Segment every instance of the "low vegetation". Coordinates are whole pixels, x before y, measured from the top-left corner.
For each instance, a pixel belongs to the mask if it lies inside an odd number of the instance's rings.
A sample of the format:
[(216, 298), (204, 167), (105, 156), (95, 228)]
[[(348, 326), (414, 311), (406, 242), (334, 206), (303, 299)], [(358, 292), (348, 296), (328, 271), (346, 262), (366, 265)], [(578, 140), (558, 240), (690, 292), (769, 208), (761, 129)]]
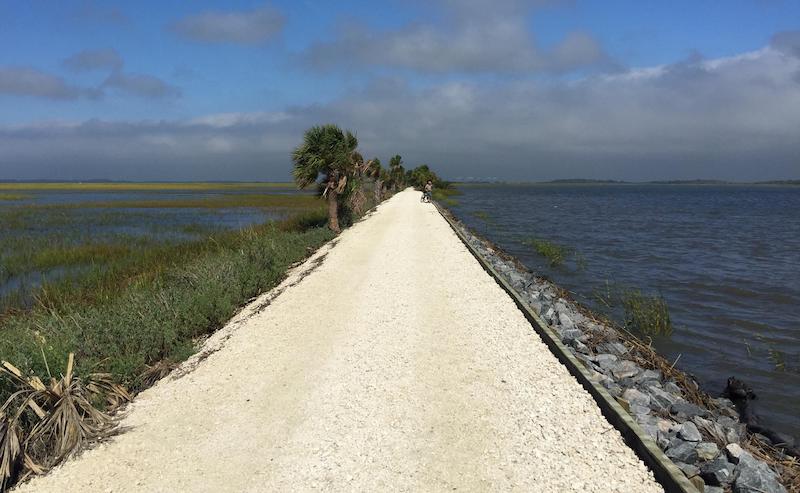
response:
[(4, 193), (0, 193), (0, 201), (14, 201), (26, 199), (30, 197), (29, 195), (21, 194)]
[(621, 294), (621, 301), (624, 312), (624, 320), (626, 328), (637, 333), (648, 336), (669, 336), (672, 332), (672, 325), (666, 300), (660, 295), (652, 295), (646, 294), (636, 289), (628, 289)]
[(558, 266), (563, 265), (570, 251), (567, 248), (552, 242), (546, 240), (535, 238), (530, 238), (523, 240), (523, 244), (532, 247), (536, 253), (546, 258), (549, 262), (551, 266)]
[(222, 190), (256, 190), (261, 189), (292, 188), (294, 183), (268, 182), (228, 182), (224, 183), (214, 182), (156, 182), (152, 183), (136, 182), (0, 182), (0, 191), (93, 191), (108, 192), (131, 191), (199, 191)]

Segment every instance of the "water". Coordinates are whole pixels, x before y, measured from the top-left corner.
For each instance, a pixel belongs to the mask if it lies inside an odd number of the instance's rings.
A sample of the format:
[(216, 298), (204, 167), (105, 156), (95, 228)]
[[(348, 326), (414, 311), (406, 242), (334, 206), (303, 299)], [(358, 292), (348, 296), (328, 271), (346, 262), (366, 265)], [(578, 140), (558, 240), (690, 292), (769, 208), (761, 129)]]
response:
[[(26, 250), (39, 249), (54, 245), (76, 245), (84, 243), (118, 243), (129, 239), (142, 238), (158, 242), (181, 242), (204, 238), (212, 231), (241, 229), (249, 226), (287, 217), (292, 211), (282, 208), (249, 207), (199, 208), (173, 207), (145, 208), (125, 207), (132, 202), (156, 200), (160, 201), (209, 199), (239, 194), (250, 195), (264, 194), (279, 195), (313, 193), (299, 191), (295, 188), (271, 186), (265, 189), (243, 188), (229, 188), (194, 190), (153, 190), (137, 191), (97, 190), (41, 190), (25, 191), (22, 199), (0, 201), (0, 312), (5, 299), (18, 292), (27, 298), (45, 279), (51, 281), (81, 273), (84, 266), (57, 266), (44, 271), (28, 270), (10, 275), (4, 268), (4, 259)], [(126, 202), (117, 208), (113, 204), (120, 201)], [(99, 202), (104, 207), (92, 207)]]
[[(618, 309), (609, 310), (597, 300), (596, 294), (613, 285), (660, 293), (667, 301), (675, 328), (671, 336), (653, 341), (658, 350), (684, 370), (694, 374), (708, 393), (719, 394), (729, 376), (735, 375), (750, 384), (760, 398), (759, 411), (767, 425), (800, 438), (800, 226), (800, 187), (760, 186), (638, 185), (532, 185), (528, 186), (464, 186), (453, 212), (466, 224), (486, 236), (534, 270), (574, 293), (580, 302), (619, 317)], [(562, 267), (552, 267), (522, 241), (533, 236), (574, 249), (584, 260), (575, 263), (575, 255)]]

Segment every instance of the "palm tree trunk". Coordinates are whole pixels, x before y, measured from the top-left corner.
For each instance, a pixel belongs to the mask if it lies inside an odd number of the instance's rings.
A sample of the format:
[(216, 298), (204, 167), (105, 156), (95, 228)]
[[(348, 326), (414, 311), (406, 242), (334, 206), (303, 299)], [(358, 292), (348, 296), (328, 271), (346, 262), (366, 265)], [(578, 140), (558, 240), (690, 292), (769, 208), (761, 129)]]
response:
[(381, 199), (383, 183), (382, 180), (376, 180), (374, 193), (376, 204), (381, 202)]
[(341, 232), (338, 219), (338, 195), (337, 191), (333, 188), (328, 190), (327, 198), (328, 206), (329, 228), (333, 231), (337, 233)]

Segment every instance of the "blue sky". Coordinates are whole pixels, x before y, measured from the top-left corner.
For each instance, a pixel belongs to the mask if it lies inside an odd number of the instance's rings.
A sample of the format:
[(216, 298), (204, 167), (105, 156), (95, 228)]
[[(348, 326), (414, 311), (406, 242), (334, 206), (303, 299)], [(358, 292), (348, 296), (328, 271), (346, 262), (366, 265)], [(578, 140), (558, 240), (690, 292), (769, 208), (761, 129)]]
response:
[(427, 162), (451, 178), (470, 176), (525, 180), (583, 177), (628, 179), (719, 178), (751, 180), (800, 177), (796, 131), (800, 126), (800, 79), (800, 2), (775, 0), (669, 1), (452, 0), (379, 2), (276, 1), (182, 2), (0, 2), (0, 178), (229, 179), (286, 179), (290, 152), (307, 126), (330, 121), (357, 131), (365, 155), (403, 154), (410, 165)]

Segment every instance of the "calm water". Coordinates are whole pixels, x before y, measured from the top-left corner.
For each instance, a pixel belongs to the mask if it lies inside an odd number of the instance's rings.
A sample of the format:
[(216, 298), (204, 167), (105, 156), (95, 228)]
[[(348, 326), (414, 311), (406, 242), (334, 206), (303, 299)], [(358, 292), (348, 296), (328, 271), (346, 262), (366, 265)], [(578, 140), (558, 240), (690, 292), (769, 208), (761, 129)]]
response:
[[(534, 270), (573, 292), (578, 300), (619, 317), (618, 308), (609, 309), (597, 301), (597, 294), (615, 285), (661, 293), (668, 303), (675, 329), (671, 337), (654, 340), (660, 352), (697, 377), (708, 392), (718, 394), (732, 374), (748, 382), (758, 394), (764, 423), (800, 438), (800, 187), (755, 186), (633, 185), (533, 185), (529, 186), (464, 186), (453, 212), (468, 225), (482, 233)], [(565, 266), (553, 268), (522, 242), (532, 237), (551, 241), (575, 250), (584, 260), (575, 263), (574, 254)]]
[[(271, 187), (264, 189), (229, 189), (133, 191), (25, 190), (22, 200), (0, 200), (0, 308), (4, 297), (18, 291), (29, 291), (39, 286), (44, 279), (53, 280), (81, 272), (85, 266), (56, 267), (45, 271), (35, 270), (12, 276), (3, 275), (4, 258), (31, 244), (41, 247), (56, 241), (75, 245), (90, 242), (118, 242), (126, 238), (145, 237), (152, 240), (178, 242), (202, 238), (215, 230), (233, 230), (287, 217), (293, 211), (258, 207), (203, 208), (170, 208), (80, 207), (75, 205), (96, 202), (202, 199), (238, 194), (311, 194), (290, 187)], [(49, 206), (42, 208), (26, 208), (26, 206)]]

